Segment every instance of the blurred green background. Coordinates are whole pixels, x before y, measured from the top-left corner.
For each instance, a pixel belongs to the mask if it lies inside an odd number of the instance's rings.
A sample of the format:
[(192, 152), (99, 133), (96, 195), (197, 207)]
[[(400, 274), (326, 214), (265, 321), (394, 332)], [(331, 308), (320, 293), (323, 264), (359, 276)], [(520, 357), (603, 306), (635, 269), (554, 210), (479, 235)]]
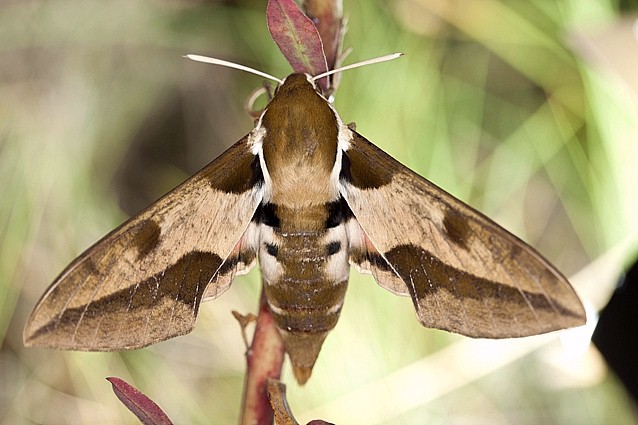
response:
[[(0, 424), (134, 424), (138, 421), (117, 401), (104, 377), (118, 375), (156, 400), (177, 424), (237, 424), (244, 370), (243, 341), (230, 311), (255, 312), (259, 290), (258, 272), (240, 278), (219, 300), (203, 305), (194, 333), (141, 350), (124, 353), (71, 353), (23, 348), (22, 329), (27, 316), (46, 287), (70, 260), (121, 222), (203, 166), (253, 128), (242, 104), (261, 79), (237, 71), (190, 62), (180, 56), (189, 53), (205, 54), (248, 65), (282, 77), (290, 71), (266, 32), (265, 1), (32, 0), (0, 2), (0, 395)], [(631, 2), (604, 0), (456, 0), (343, 0), (349, 27), (345, 45), (355, 48), (347, 63), (402, 50), (403, 59), (344, 73), (335, 104), (345, 122), (356, 122), (358, 131), (404, 163), (496, 220), (537, 248), (570, 277), (592, 313), (603, 305), (611, 290), (619, 268), (629, 259), (638, 234), (638, 155), (637, 104), (638, 46)], [(285, 370), (290, 405), (301, 423), (318, 417), (341, 424), (635, 424), (630, 400), (587, 341), (587, 330), (511, 341), (477, 341), (419, 327), (410, 300), (396, 297), (354, 272), (340, 323), (327, 339), (309, 384), (300, 389)]]

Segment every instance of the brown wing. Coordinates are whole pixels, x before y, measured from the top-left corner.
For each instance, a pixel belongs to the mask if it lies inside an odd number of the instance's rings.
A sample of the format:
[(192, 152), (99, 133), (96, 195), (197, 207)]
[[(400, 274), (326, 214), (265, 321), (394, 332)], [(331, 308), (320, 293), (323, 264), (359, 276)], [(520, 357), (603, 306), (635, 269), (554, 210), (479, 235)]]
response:
[(358, 223), (350, 225), (352, 235), (351, 262), (359, 268), (372, 273), (379, 284), (392, 292), (411, 296), (420, 321), (424, 326), (447, 330), (474, 337), (504, 338), (531, 335), (585, 324), (585, 312), (574, 290), (560, 272), (532, 248), (481, 214), (405, 167), (361, 136), (354, 133), (350, 148), (345, 152), (341, 174), (342, 192)]
[(24, 333), (24, 345), (79, 350), (102, 351), (137, 348), (190, 332), (193, 327), (202, 297), (215, 298), (229, 287), (235, 271), (243, 271), (254, 264), (255, 252), (242, 238), (261, 199), (263, 179), (257, 158), (252, 154), (246, 136), (202, 170), (142, 212), (113, 231), (82, 254), (68, 266), (47, 290), (28, 319)]

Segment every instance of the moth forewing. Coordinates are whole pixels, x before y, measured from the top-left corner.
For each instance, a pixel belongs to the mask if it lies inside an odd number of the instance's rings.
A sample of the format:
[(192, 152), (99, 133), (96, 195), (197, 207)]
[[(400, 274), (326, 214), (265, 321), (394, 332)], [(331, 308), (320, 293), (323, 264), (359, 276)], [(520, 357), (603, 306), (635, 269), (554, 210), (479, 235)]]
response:
[(355, 132), (345, 153), (341, 175), (342, 192), (364, 234), (364, 245), (352, 249), (364, 251), (351, 258), (354, 264), (372, 273), (380, 285), (393, 292), (411, 296), (421, 323), (426, 326), (460, 333), (468, 336), (497, 338), (526, 336), (581, 325), (585, 323), (585, 312), (574, 290), (560, 272), (532, 248), (489, 219), (405, 167)]
[(251, 150), (246, 136), (198, 173), (88, 249), (67, 267), (43, 295), (27, 322), (24, 333), (24, 345), (78, 350), (101, 351), (137, 348), (190, 332), (203, 297), (214, 298), (227, 289), (236, 270), (243, 271), (254, 263), (256, 253), (239, 244), (261, 200), (263, 181), (258, 159)]

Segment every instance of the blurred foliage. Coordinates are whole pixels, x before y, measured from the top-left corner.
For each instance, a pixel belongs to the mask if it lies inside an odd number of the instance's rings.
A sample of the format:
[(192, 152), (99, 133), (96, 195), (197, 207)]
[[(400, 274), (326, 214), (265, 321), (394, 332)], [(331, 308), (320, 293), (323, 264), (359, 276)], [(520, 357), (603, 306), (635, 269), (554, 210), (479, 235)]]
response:
[[(257, 305), (259, 273), (240, 278), (219, 300), (203, 306), (194, 333), (139, 351), (122, 353), (69, 353), (23, 348), (21, 334), (24, 321), (47, 284), (73, 258), (108, 231), (211, 160), (253, 127), (241, 108), (244, 100), (260, 79), (232, 70), (193, 63), (180, 57), (189, 52), (230, 59), (283, 77), (289, 70), (266, 32), (265, 1), (159, 1), (32, 0), (0, 3), (0, 341), (0, 424), (136, 423), (110, 392), (107, 376), (120, 376), (156, 400), (176, 423), (236, 423), (243, 380), (243, 342), (230, 310), (253, 311)], [(358, 131), (410, 167), (487, 214), (536, 247), (570, 276), (636, 232), (636, 186), (636, 95), (615, 77), (583, 60), (574, 51), (571, 35), (612, 23), (636, 2), (604, 0), (519, 1), (515, 0), (343, 0), (350, 26), (345, 45), (355, 48), (346, 63), (401, 50), (407, 54), (403, 59), (344, 73), (335, 104), (345, 122), (356, 121)], [(419, 327), (408, 299), (398, 299), (355, 272), (340, 323), (327, 339), (310, 382), (303, 388), (288, 386), (290, 406), (301, 421), (308, 410), (336, 423), (565, 424), (635, 423), (628, 401), (614, 379), (606, 376), (593, 352), (585, 350), (572, 363), (583, 366), (571, 377), (548, 360), (556, 341), (514, 362), (446, 388), (444, 375), (414, 376), (399, 394), (395, 391), (382, 400), (366, 399), (340, 412), (321, 408), (364, 387), (382, 394), (385, 381), (465, 339)], [(468, 352), (449, 362), (470, 369), (484, 353)], [(372, 404), (386, 402), (385, 418), (362, 419)]]

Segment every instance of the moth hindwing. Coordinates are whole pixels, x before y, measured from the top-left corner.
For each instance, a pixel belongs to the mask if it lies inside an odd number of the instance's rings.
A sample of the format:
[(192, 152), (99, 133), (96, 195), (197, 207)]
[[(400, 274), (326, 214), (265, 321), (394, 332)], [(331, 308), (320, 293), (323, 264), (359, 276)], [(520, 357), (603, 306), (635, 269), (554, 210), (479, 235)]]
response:
[(330, 103), (319, 93), (310, 75), (294, 74), (284, 80), (262, 114), (254, 130), (193, 177), (102, 239), (70, 264), (43, 295), (27, 323), (24, 336), (26, 345), (84, 350), (114, 350), (140, 347), (191, 331), (201, 300), (215, 298), (228, 288), (235, 274), (246, 272), (259, 259), (267, 301), (288, 352), (298, 382), (307, 381), (326, 335), (336, 325), (346, 293), (350, 264), (365, 273), (371, 273), (381, 286), (396, 294), (410, 296), (422, 325), (477, 337), (500, 338), (531, 335), (584, 324), (585, 313), (576, 293), (560, 272), (532, 248), (478, 212), (411, 171), (345, 125)]

